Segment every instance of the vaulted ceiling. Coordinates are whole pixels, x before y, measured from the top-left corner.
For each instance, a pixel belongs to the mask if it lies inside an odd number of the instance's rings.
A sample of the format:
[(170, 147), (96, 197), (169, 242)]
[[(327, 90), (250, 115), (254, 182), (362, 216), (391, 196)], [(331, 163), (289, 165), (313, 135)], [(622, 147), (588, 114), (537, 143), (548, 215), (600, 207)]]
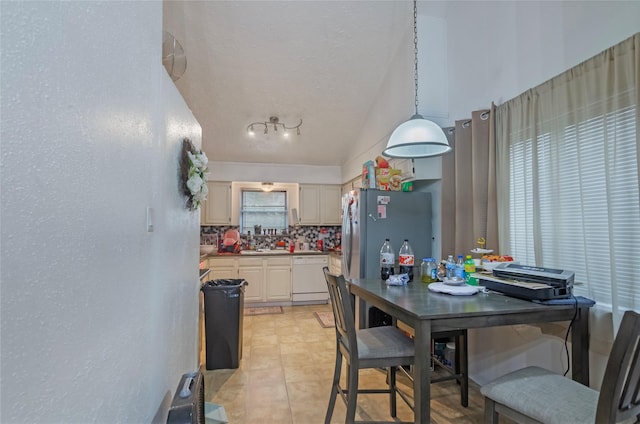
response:
[[(350, 147), (360, 132), (381, 84), (400, 45), (412, 30), (412, 2), (364, 0), (356, 1), (164, 1), (164, 29), (172, 34), (183, 47), (187, 62), (186, 72), (176, 81), (176, 85), (202, 127), (203, 149), (212, 161), (325, 165), (341, 165), (349, 154)], [(270, 126), (268, 135), (263, 135), (263, 127), (257, 128), (253, 138), (245, 131), (250, 123), (268, 121), (270, 116), (276, 116), (287, 126), (297, 125), (302, 119), (301, 134), (283, 138), (281, 128), (277, 135)]]

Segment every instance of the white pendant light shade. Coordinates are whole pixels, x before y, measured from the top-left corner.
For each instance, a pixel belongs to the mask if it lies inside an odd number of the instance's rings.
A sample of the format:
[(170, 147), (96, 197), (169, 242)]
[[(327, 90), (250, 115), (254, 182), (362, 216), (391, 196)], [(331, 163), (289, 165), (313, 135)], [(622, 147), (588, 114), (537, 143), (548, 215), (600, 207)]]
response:
[(425, 119), (420, 115), (416, 114), (407, 121), (398, 126), (393, 132), (390, 137), (386, 148), (383, 152), (383, 156), (399, 158), (422, 158), (442, 155), (452, 150), (448, 143), (446, 136), (441, 128), (433, 122)]

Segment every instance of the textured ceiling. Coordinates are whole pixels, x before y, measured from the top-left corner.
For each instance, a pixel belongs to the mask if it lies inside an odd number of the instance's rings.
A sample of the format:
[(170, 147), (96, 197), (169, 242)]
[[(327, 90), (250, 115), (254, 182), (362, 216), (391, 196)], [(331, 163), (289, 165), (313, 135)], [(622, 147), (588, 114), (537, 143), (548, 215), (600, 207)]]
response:
[[(412, 3), (408, 1), (164, 1), (164, 30), (171, 32), (183, 46), (187, 60), (186, 73), (175, 83), (201, 125), (203, 133), (203, 148), (211, 161), (327, 165), (341, 165), (349, 153), (350, 147), (357, 137), (395, 54), (412, 27)], [(270, 131), (265, 137), (259, 130), (252, 139), (246, 132), (247, 125), (255, 121), (268, 121), (273, 114), (290, 127), (302, 120), (301, 135), (294, 135), (287, 139)]]

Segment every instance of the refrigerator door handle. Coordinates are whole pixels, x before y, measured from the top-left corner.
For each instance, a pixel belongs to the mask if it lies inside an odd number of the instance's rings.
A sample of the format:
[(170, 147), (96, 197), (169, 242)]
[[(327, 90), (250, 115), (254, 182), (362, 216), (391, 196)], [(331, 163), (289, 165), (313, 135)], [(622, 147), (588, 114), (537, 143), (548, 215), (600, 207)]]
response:
[(375, 222), (377, 222), (377, 219), (370, 213), (369, 212), (368, 217), (371, 219)]
[(345, 276), (350, 277), (351, 275), (351, 264), (352, 246), (353, 240), (352, 225), (352, 221), (346, 217), (346, 223), (349, 227), (348, 232), (343, 238), (343, 242), (347, 241), (346, 242), (346, 249), (343, 250), (343, 263), (345, 264), (345, 268), (344, 272)]
[(353, 238), (353, 217), (349, 216), (351, 212), (350, 207), (350, 200), (352, 200), (350, 195), (346, 194), (343, 200), (343, 218), (342, 241), (343, 245), (342, 254), (342, 272), (348, 279), (351, 275), (351, 261)]

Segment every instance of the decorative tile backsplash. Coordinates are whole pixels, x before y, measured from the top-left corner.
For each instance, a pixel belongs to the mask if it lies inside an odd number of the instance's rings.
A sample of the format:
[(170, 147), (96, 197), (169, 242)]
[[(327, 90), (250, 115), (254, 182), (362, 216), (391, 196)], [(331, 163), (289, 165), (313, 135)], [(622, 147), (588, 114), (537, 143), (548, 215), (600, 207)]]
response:
[[(288, 248), (290, 242), (295, 242), (301, 239), (309, 243), (309, 247), (313, 250), (317, 249), (317, 242), (322, 229), (326, 229), (325, 242), (325, 249), (331, 249), (339, 246), (340, 240), (341, 226), (289, 226), (285, 234), (281, 231), (276, 234), (264, 234), (254, 238), (256, 245), (256, 249), (269, 248), (275, 248), (277, 241), (284, 241)], [(227, 230), (232, 229), (240, 230), (237, 226), (201, 226), (201, 233), (200, 237), (202, 245), (214, 245), (218, 237), (222, 237)], [(248, 234), (241, 234), (241, 237), (243, 249), (248, 249)], [(252, 236), (254, 235), (252, 230)]]

